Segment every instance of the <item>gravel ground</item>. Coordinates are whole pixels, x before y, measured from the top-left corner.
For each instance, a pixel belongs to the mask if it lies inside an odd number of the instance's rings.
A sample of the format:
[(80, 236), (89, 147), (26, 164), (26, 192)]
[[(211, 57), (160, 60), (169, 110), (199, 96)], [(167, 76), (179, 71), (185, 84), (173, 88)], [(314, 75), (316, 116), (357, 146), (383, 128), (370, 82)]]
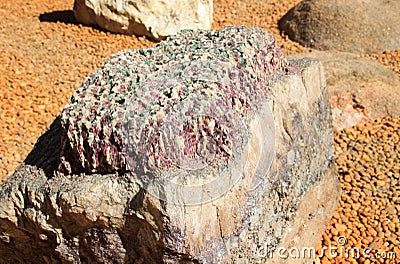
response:
[[(319, 255), (323, 255), (322, 263), (328, 263), (331, 255), (326, 249), (322, 254), (322, 247), (336, 246), (345, 249), (356, 246), (360, 251), (360, 259), (353, 258), (351, 253), (349, 257), (339, 249), (333, 251), (340, 255), (335, 260), (345, 259), (351, 263), (399, 263), (400, 257), (400, 225), (399, 221), (400, 205), (400, 119), (385, 118), (371, 123), (361, 124), (335, 133), (335, 149), (337, 168), (342, 190), (341, 200), (328, 228), (323, 236), (323, 239), (318, 247)], [(362, 250), (368, 248), (372, 250), (366, 252), (370, 259), (363, 256)]]
[[(7, 177), (28, 154), (39, 136), (59, 113), (71, 95), (80, 85), (88, 74), (100, 67), (108, 56), (122, 49), (149, 47), (156, 44), (146, 39), (112, 34), (93, 28), (80, 25), (75, 22), (72, 11), (73, 0), (44, 0), (30, 1), (0, 1), (0, 51), (2, 55), (0, 62), (0, 179)], [(400, 158), (399, 154), (400, 120), (386, 118), (358, 126), (335, 133), (335, 145), (339, 178), (343, 191), (337, 210), (318, 247), (318, 253), (325, 252), (325, 257), (316, 258), (316, 262), (329, 263), (399, 263), (400, 257), (399, 244), (400, 232), (399, 221), (400, 207), (399, 190)], [(214, 0), (214, 30), (229, 25), (256, 25), (273, 34), (286, 55), (303, 52), (304, 48), (280, 35), (277, 25), (278, 19), (301, 0), (270, 1), (242, 0)], [(346, 238), (344, 249), (352, 246), (361, 249), (368, 247), (372, 248), (370, 260), (364, 257), (356, 258), (346, 257), (345, 251), (335, 250), (338, 256), (333, 258), (322, 248), (344, 243), (342, 238)], [(386, 51), (381, 54), (364, 54), (377, 60), (400, 75), (400, 51)], [(390, 252), (397, 253), (397, 258), (391, 258)], [(379, 260), (376, 252), (381, 252)]]

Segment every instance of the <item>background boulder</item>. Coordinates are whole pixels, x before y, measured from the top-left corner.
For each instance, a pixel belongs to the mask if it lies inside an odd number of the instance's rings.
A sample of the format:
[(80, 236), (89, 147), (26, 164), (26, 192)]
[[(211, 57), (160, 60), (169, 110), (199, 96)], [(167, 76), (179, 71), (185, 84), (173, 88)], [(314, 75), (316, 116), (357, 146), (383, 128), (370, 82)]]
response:
[(400, 23), (400, 1), (372, 0), (357, 0), (353, 1), (339, 0), (334, 1), (326, 0), (304, 0), (288, 12), (279, 22), (279, 27), (283, 31), (293, 40), (298, 42), (304, 46), (315, 48), (319, 50), (334, 50), (351, 52), (376, 53), (380, 53), (386, 50), (393, 50), (400, 49), (400, 29), (398, 26)]
[(91, 25), (97, 25), (106, 30), (116, 33), (141, 36), (146, 36), (158, 40), (177, 33), (181, 30), (186, 29), (210, 29), (213, 19), (213, 1), (209, 0), (165, 1), (166, 0), (136, 1), (131, 1), (125, 0), (121, 1), (99, 0), (75, 0), (74, 7), (75, 18), (81, 23)]
[(332, 108), (334, 127), (339, 130), (361, 123), (370, 122), (388, 116), (395, 118), (400, 117), (400, 79), (398, 75), (389, 69), (383, 66), (374, 59), (370, 58), (362, 58), (358, 55), (344, 52), (312, 51), (314, 52), (292, 55), (296, 58), (310, 57), (319, 60), (323, 65), (327, 81), (327, 88), (330, 95), (330, 100)]
[(171, 1), (161, 0), (139, 1), (132, 1), (124, 0), (120, 1), (106, 0), (75, 0), (74, 5), (74, 11), (75, 17), (80, 23), (91, 25), (97, 25), (106, 30), (116, 33), (141, 36), (145, 35), (151, 38), (158, 40), (174, 34), (184, 29), (210, 29), (213, 19), (213, 0), (185, 0)]

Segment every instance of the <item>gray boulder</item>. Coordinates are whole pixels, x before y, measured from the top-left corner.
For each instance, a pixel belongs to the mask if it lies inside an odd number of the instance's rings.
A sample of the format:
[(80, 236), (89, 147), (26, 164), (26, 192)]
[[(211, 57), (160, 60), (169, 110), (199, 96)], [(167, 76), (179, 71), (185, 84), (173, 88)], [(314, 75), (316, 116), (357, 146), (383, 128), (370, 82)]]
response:
[(395, 50), (400, 49), (400, 15), (398, 11), (400, 8), (400, 1), (372, 0), (356, 0), (352, 1), (340, 0), (331, 1), (329, 0), (304, 0), (297, 5), (286, 14), (279, 22), (279, 26), (281, 30), (288, 34), (291, 39), (307, 47), (311, 47), (320, 50), (332, 50), (352, 52), (375, 53), (380, 53), (386, 50)]
[(123, 0), (119, 1), (111, 0), (75, 0), (74, 5), (74, 13), (77, 20), (84, 24), (93, 25), (97, 25), (106, 30), (116, 33), (141, 36), (147, 36), (156, 40), (160, 40), (168, 36), (173, 35), (184, 29), (210, 29), (213, 19), (213, 0), (180, 0), (176, 1), (160, 0), (149, 0), (145, 1), (129, 0)]
[(121, 51), (109, 58), (103, 67), (88, 77), (72, 97), (60, 115), (41, 137), (22, 165), (0, 186), (0, 259), (4, 262), (45, 263), (208, 263), (226, 262), (236, 263), (244, 259), (252, 263), (264, 260), (279, 262), (278, 247), (311, 247), (317, 244), (335, 209), (340, 191), (334, 168), (333, 137), (330, 108), (321, 64), (313, 60), (286, 60), (272, 36), (256, 28), (229, 27), (219, 31), (184, 31), (149, 49)]

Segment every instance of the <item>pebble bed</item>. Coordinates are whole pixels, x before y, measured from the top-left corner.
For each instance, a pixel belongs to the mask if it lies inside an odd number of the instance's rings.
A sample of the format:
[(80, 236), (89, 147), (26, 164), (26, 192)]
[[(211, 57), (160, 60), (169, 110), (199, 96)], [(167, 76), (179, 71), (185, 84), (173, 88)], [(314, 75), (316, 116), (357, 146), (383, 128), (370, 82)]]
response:
[[(109, 56), (120, 50), (149, 47), (157, 44), (144, 38), (132, 37), (108, 33), (98, 29), (77, 24), (72, 14), (73, 0), (33, 1), (0, 1), (0, 50), (2, 57), (0, 64), (0, 179), (5, 178), (11, 174), (31, 150), (36, 140), (62, 110), (73, 93), (83, 82), (87, 76), (101, 67)], [(317, 248), (317, 253), (325, 255), (315, 259), (315, 263), (400, 263), (400, 237), (399, 216), (400, 212), (399, 187), (399, 155), (400, 119), (384, 118), (384, 119), (335, 132), (335, 147), (339, 178), (343, 191), (338, 207), (330, 223)], [(240, 0), (214, 0), (214, 30), (230, 25), (257, 26), (273, 34), (278, 44), (286, 55), (302, 52), (304, 48), (281, 35), (277, 27), (277, 20), (301, 0), (270, 1)], [(372, 57), (400, 75), (400, 50), (364, 55)], [(369, 256), (352, 257), (342, 252), (351, 246), (361, 249), (370, 248)], [(336, 257), (332, 257), (324, 248), (334, 247), (342, 244), (336, 251)]]
[[(345, 260), (351, 263), (399, 263), (400, 257), (400, 225), (399, 221), (400, 207), (400, 119), (384, 118), (371, 123), (361, 124), (335, 133), (335, 155), (342, 192), (338, 207), (318, 247), (319, 255), (323, 255), (320, 263), (334, 263), (338, 260)], [(346, 254), (345, 249), (358, 248), (361, 256), (357, 259), (352, 253)], [(324, 247), (329, 249), (329, 246), (339, 248), (333, 250), (331, 255)], [(338, 257), (332, 258), (336, 252)], [(364, 257), (363, 250), (366, 249)]]

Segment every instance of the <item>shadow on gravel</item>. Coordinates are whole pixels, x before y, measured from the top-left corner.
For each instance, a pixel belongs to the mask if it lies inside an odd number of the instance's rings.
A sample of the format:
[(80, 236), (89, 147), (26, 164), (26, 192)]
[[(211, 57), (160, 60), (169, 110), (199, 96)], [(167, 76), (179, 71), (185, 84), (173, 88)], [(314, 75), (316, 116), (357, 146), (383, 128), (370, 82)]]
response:
[(81, 25), (90, 27), (97, 30), (105, 32), (109, 32), (96, 25), (86, 25), (81, 23), (77, 21), (72, 10), (65, 10), (61, 11), (55, 11), (42, 14), (39, 15), (39, 18), (40, 22), (48, 22), (55, 23), (59, 22), (67, 24)]
[[(83, 24), (77, 21), (75, 17), (74, 12), (71, 10), (64, 10), (60, 11), (55, 11), (44, 13), (39, 15), (39, 18), (40, 22), (48, 22), (55, 23), (59, 22), (67, 24), (81, 25), (93, 28), (94, 29), (104, 32), (114, 34), (120, 34), (118, 33), (114, 33), (106, 30), (97, 25), (91, 25)], [(147, 38), (148, 40), (152, 42), (157, 43), (158, 41)]]
[(75, 18), (74, 14), (72, 10), (64, 10), (62, 11), (55, 11), (42, 14), (39, 17), (40, 22), (61, 22), (67, 24), (80, 24)]

